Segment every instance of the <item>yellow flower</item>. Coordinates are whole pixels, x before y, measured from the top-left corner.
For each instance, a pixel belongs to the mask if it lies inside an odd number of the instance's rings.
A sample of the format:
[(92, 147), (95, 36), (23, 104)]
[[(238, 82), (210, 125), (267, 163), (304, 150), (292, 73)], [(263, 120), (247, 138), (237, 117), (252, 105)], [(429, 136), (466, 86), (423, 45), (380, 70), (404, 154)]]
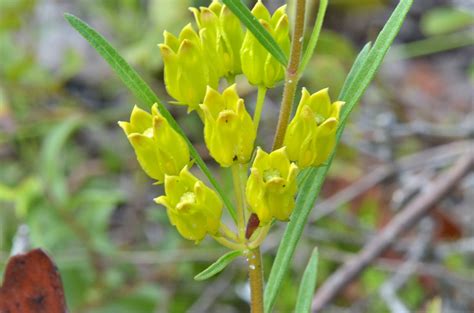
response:
[(119, 126), (123, 129), (128, 139), (135, 151), (139, 163), (144, 171), (151, 177), (158, 181), (158, 183), (163, 183), (165, 174), (170, 175), (177, 175), (190, 161), (188, 145), (181, 135), (176, 132), (169, 124), (167, 120), (158, 112), (157, 104), (152, 105), (152, 114), (149, 113), (135, 106), (131, 114), (130, 122), (118, 122)]
[(231, 75), (234, 75), (242, 73), (241, 63), (240, 56), (240, 51), (242, 44), (244, 35), (243, 31), (242, 26), (239, 19), (232, 13), (228, 7), (224, 5), (221, 10), (219, 17), (220, 25), (221, 25), (222, 37), (226, 47), (226, 50), (229, 56), (225, 58), (227, 61), (227, 67)]
[(204, 30), (202, 36), (202, 41), (204, 50), (204, 54), (211, 67), (215, 69), (218, 77), (231, 76), (241, 73), (240, 61), (240, 57), (239, 53), (243, 38), (243, 31), (239, 19), (224, 5), (215, 0), (208, 7), (190, 8), (194, 15), (197, 24), (200, 30)]
[(169, 219), (172, 225), (176, 226), (177, 230), (184, 238), (198, 242), (202, 240), (208, 233), (212, 235), (217, 234), (219, 228), (223, 205), (220, 199), (215, 192), (191, 174), (186, 166), (177, 176), (172, 176), (166, 175), (165, 180), (165, 196), (161, 196), (155, 199), (156, 203), (161, 204), (166, 207)]
[(334, 148), (336, 140), (336, 132), (339, 122), (339, 117), (341, 108), (344, 102), (338, 101), (331, 103), (327, 88), (311, 95), (304, 87), (302, 91), (302, 96), (295, 115), (287, 129), (284, 141), (284, 146), (286, 146), (290, 160), (296, 161), (300, 168), (311, 166), (318, 166), (325, 162)]
[(262, 225), (269, 222), (274, 218), (287, 221), (295, 205), (294, 199), (297, 188), (296, 179), (298, 168), (294, 163), (290, 163), (285, 146), (268, 154), (258, 147), (257, 154), (251, 169), (251, 173), (248, 180), (246, 190), (247, 202), (249, 203), (251, 211), (256, 213)]
[(218, 82), (218, 78), (215, 70), (210, 68), (208, 63), (204, 61), (206, 57), (202, 45), (202, 37), (206, 30), (202, 30), (199, 35), (195, 32), (190, 24), (183, 28), (178, 39), (170, 33), (165, 31), (164, 36), (165, 44), (159, 44), (164, 63), (164, 79), (166, 88), (169, 94), (178, 101), (178, 104), (189, 105), (188, 112), (198, 108), (204, 97), (207, 85), (217, 89)]
[[(269, 88), (273, 87), (276, 83), (284, 78), (285, 70), (283, 66), (262, 46), (248, 29), (243, 40), (241, 52), (241, 58), (242, 70), (250, 83), (254, 85), (261, 85)], [(272, 16), (262, 3), (258, 1), (252, 10), (252, 13), (273, 37), (286, 54), (288, 55), (290, 50), (289, 21), (286, 12), (286, 6), (283, 6), (276, 10)]]
[(252, 119), (246, 110), (243, 99), (239, 98), (235, 84), (226, 89), (221, 95), (214, 89), (208, 87), (204, 101), (201, 107), (205, 115), (204, 139), (211, 155), (222, 167), (230, 167), (234, 162), (247, 163), (251, 156), (256, 135), (256, 131), (253, 124)]

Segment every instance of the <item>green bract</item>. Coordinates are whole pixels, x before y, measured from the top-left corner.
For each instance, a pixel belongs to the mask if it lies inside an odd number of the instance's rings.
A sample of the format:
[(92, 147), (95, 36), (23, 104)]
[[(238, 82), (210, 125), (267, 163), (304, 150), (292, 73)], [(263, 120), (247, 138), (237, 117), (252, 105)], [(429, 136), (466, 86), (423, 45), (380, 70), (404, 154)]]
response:
[(188, 110), (191, 111), (198, 108), (204, 97), (208, 85), (217, 89), (218, 81), (218, 77), (214, 68), (210, 68), (206, 58), (202, 42), (207, 38), (206, 29), (201, 30), (199, 35), (195, 32), (190, 24), (183, 28), (178, 39), (170, 33), (165, 31), (164, 36), (165, 43), (159, 45), (164, 64), (164, 79), (167, 91), (180, 104), (189, 106)]
[[(241, 58), (242, 70), (251, 84), (264, 86), (268, 88), (273, 87), (276, 83), (284, 78), (285, 70), (283, 66), (263, 47), (250, 31), (246, 31), (241, 50)], [(290, 50), (289, 23), (285, 5), (276, 10), (272, 17), (262, 2), (258, 1), (252, 10), (252, 13), (274, 38), (284, 52), (288, 55)]]
[(274, 218), (284, 221), (288, 219), (294, 207), (294, 197), (297, 190), (296, 178), (298, 170), (297, 164), (291, 163), (286, 152), (286, 146), (268, 154), (261, 149), (257, 147), (257, 154), (252, 166), (251, 171), (246, 188), (246, 197), (251, 209), (259, 218), (261, 224), (266, 224)]
[(205, 115), (204, 139), (211, 155), (222, 167), (230, 167), (234, 162), (247, 163), (251, 156), (256, 136), (256, 131), (249, 113), (246, 111), (243, 99), (239, 98), (235, 84), (226, 89), (222, 94), (211, 88), (208, 88), (203, 104), (200, 106)]
[(165, 196), (161, 196), (155, 199), (156, 203), (161, 204), (167, 208), (168, 216), (172, 225), (176, 226), (177, 230), (184, 238), (198, 242), (202, 240), (208, 233), (212, 235), (217, 234), (219, 228), (223, 205), (220, 199), (214, 191), (208, 187), (189, 172), (187, 165), (181, 171), (178, 175), (174, 176), (166, 175), (165, 180)]
[(130, 122), (119, 122), (119, 126), (123, 129), (135, 151), (138, 160), (143, 170), (151, 177), (155, 179), (160, 183), (163, 183), (165, 174), (172, 175), (177, 175), (190, 161), (188, 146), (182, 136), (175, 131), (169, 124), (167, 120), (158, 112), (157, 104), (152, 105), (152, 115), (136, 106), (131, 113)]
[(331, 103), (327, 88), (311, 95), (304, 87), (302, 91), (302, 96), (295, 115), (288, 127), (285, 137), (284, 144), (287, 148), (288, 153), (290, 160), (296, 161), (300, 168), (312, 166), (318, 166), (325, 162), (334, 148), (336, 143), (336, 132), (339, 122), (340, 109), (345, 102), (339, 101)]

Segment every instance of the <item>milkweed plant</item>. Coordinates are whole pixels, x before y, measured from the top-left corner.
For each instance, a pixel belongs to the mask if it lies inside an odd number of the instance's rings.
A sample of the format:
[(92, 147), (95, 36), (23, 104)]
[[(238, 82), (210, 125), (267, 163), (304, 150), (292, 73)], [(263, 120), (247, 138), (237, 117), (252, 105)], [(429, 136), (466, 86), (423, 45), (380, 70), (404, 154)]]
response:
[[(203, 124), (204, 140), (210, 155), (219, 166), (230, 171), (233, 179), (233, 195), (227, 195), (167, 109), (150, 88), (107, 41), (92, 28), (73, 15), (66, 14), (66, 18), (108, 62), (145, 107), (134, 106), (128, 121), (118, 122), (130, 144), (143, 171), (158, 184), (164, 184), (164, 193), (153, 200), (166, 211), (170, 223), (183, 238), (198, 243), (209, 236), (229, 251), (203, 271), (195, 276), (196, 281), (212, 277), (241, 255), (247, 260), (251, 295), (251, 313), (271, 312), (306, 221), (324, 181), (349, 114), (373, 78), (410, 8), (411, 0), (401, 1), (373, 44), (368, 43), (358, 55), (338, 97), (331, 99), (328, 88), (320, 90), (309, 90), (297, 84), (313, 53), (322, 25), (328, 0), (321, 0), (313, 30), (304, 36), (306, 0), (295, 0), (294, 24), (290, 25), (286, 4), (271, 13), (260, 0), (251, 10), (238, 0), (213, 0), (208, 7), (190, 8), (196, 23), (185, 25), (178, 35), (164, 31), (164, 42), (158, 44), (164, 66), (164, 81), (167, 92), (174, 100), (169, 105), (186, 106), (188, 114), (197, 114)], [(261, 114), (264, 109), (266, 90), (284, 85), (279, 116), (272, 147), (257, 146), (256, 142)], [(260, 248), (271, 228), (275, 223), (288, 223), (267, 281), (264, 285)], [(295, 308), (295, 312), (309, 312), (316, 282), (317, 250), (315, 249), (310, 259), (301, 284)], [(249, 83), (257, 89), (256, 103), (247, 103), (239, 94), (235, 76), (244, 76)], [(192, 173), (192, 167), (200, 167), (208, 181), (201, 180)], [(293, 101), (301, 94), (292, 117)], [(223, 219), (224, 207), (232, 219)]]

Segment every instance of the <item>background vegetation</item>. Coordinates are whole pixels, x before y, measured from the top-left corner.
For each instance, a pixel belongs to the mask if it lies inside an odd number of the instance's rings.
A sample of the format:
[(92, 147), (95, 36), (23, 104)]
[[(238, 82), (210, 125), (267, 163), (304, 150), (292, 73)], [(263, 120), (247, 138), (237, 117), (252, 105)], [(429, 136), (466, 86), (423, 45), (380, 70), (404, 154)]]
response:
[[(224, 249), (206, 240), (199, 247), (182, 239), (168, 223), (165, 210), (153, 203), (152, 198), (161, 193), (140, 170), (127, 141), (115, 121), (128, 119), (132, 104), (136, 101), (98, 55), (63, 19), (63, 12), (70, 12), (84, 19), (105, 35), (152, 86), (161, 99), (167, 99), (162, 80), (162, 64), (157, 46), (165, 29), (175, 33), (193, 18), (187, 6), (207, 5), (207, 1), (161, 0), (72, 1), (34, 0), (0, 0), (0, 270), (13, 250), (29, 245), (44, 248), (55, 258), (61, 271), (71, 312), (241, 312), (247, 310), (246, 271), (237, 263), (209, 282), (195, 282), (191, 278), (223, 253)], [(473, 95), (474, 69), (473, 10), (468, 1), (416, 1), (380, 73), (350, 120), (320, 200), (313, 211), (276, 307), (277, 312), (292, 311), (304, 267), (314, 246), (320, 249), (318, 280), (322, 282), (343, 262), (353, 255), (437, 176), (440, 170), (448, 166), (471, 145), (474, 131)], [(472, 312), (474, 280), (473, 264), (474, 242), (474, 178), (472, 174), (457, 184), (456, 189), (433, 209), (412, 231), (397, 240), (393, 248), (372, 263), (357, 280), (352, 281), (330, 306), (336, 312), (390, 312), (398, 300), (409, 312), (426, 310), (440, 299), (446, 312)], [(332, 0), (329, 6), (316, 54), (303, 78), (305, 86), (314, 91), (329, 85), (332, 98), (336, 97), (358, 51), (379, 32), (396, 3), (382, 0)], [(230, 185), (230, 177), (206, 156), (199, 120), (181, 108), (169, 108), (226, 187)], [(281, 89), (271, 94), (262, 118), (261, 145), (270, 146), (276, 121)], [(284, 228), (274, 228), (264, 247), (267, 273)], [(249, 86), (245, 95), (249, 103), (255, 103), (256, 92)], [(313, 3), (309, 20), (314, 20), (318, 3)], [(269, 8), (277, 8), (283, 1), (267, 1)]]

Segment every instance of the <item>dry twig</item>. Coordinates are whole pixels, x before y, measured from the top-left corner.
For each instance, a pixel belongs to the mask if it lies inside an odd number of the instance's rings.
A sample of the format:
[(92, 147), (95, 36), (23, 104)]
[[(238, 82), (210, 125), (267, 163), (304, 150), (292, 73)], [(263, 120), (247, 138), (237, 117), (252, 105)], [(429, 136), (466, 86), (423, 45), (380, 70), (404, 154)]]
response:
[(417, 222), (441, 199), (472, 169), (474, 161), (474, 156), (471, 149), (448, 171), (439, 177), (418, 196), (399, 213), (393, 219), (380, 233), (367, 243), (361, 252), (351, 260), (345, 264), (326, 280), (313, 299), (312, 311), (317, 312), (327, 305), (339, 292), (346, 285), (360, 274), (362, 270), (366, 267), (376, 258), (393, 244), (396, 238), (413, 226)]

